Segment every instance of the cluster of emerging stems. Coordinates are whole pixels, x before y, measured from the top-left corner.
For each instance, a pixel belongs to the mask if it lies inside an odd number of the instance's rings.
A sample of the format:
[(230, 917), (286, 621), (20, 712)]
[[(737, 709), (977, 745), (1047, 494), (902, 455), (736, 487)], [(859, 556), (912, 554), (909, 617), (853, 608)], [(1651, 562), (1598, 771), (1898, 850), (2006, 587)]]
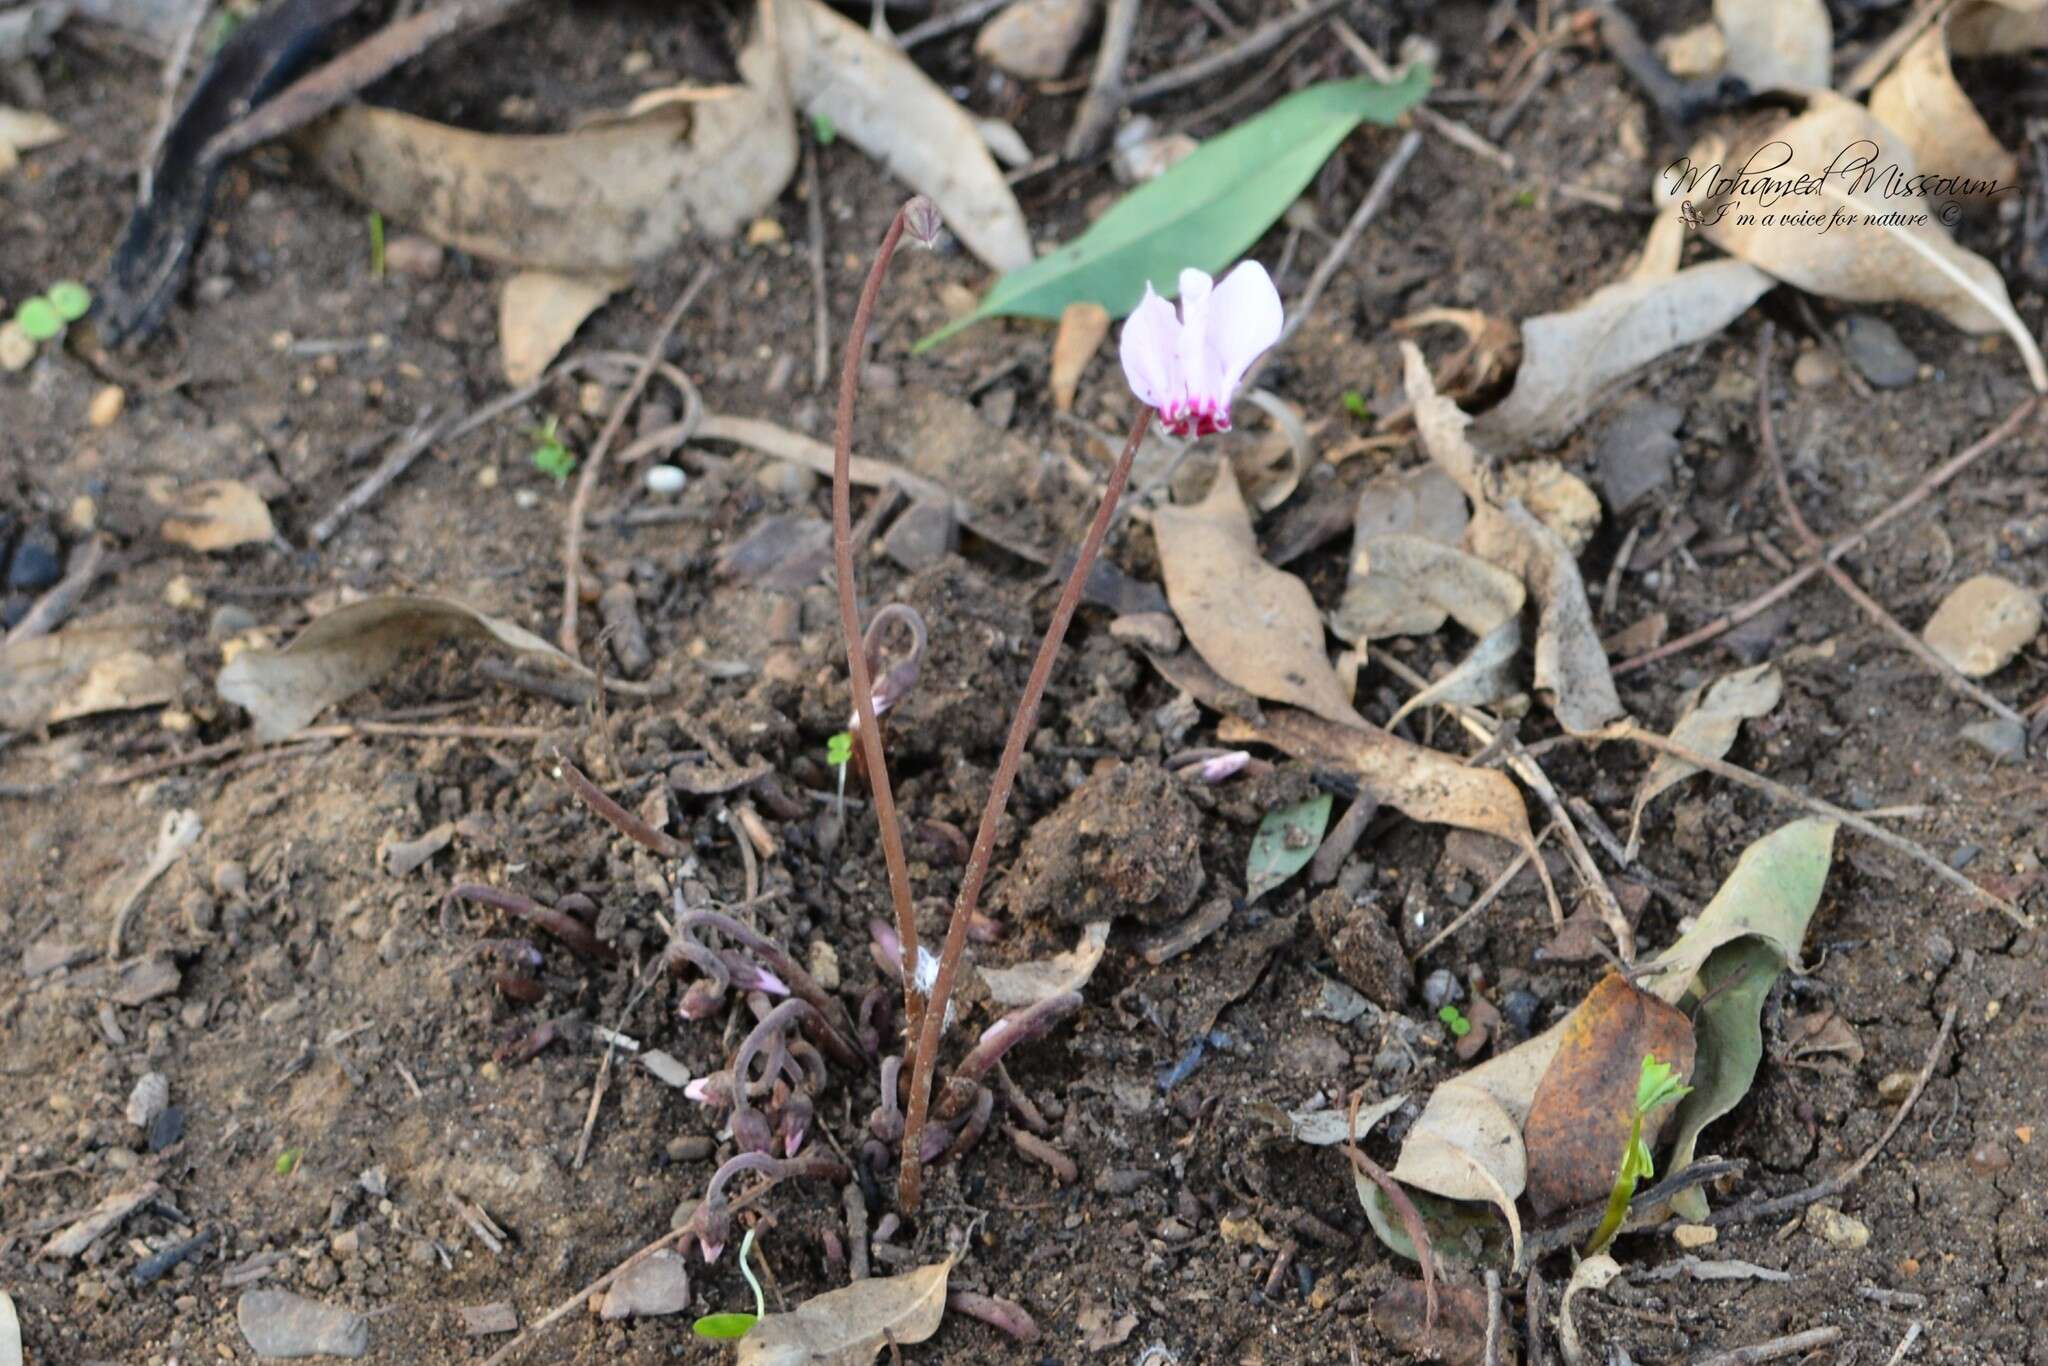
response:
[[(927, 240), (935, 213), (929, 201), (918, 196), (897, 213), (881, 241), (858, 302), (844, 355), (835, 432), (833, 518), (837, 587), (860, 741), (872, 789), (901, 948), (907, 1032), (915, 1036), (908, 1053), (912, 1072), (903, 1133), (899, 1201), (904, 1212), (914, 1212), (921, 1201), (923, 1132), (930, 1108), (933, 1077), (948, 1000), (993, 853), (996, 834), (1055, 659), (1126, 484), (1133, 458), (1149, 424), (1151, 409), (1143, 409), (1114, 468), (1043, 639), (1012, 722), (969, 857), (928, 998), (917, 986), (918, 937), (901, 829), (871, 700), (873, 690), (856, 603), (851, 535), (851, 452), (853, 419), (868, 329), (883, 280), (907, 226)], [(969, 1104), (981, 1088), (977, 1079), (962, 1088)]]

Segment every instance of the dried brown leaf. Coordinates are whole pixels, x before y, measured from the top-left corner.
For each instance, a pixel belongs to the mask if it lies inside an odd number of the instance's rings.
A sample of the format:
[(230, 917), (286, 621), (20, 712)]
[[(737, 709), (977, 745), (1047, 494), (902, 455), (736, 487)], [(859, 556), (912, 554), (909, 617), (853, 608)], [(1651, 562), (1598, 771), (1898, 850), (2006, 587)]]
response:
[(1026, 962), (1005, 967), (980, 969), (992, 1000), (1001, 1007), (1028, 1006), (1051, 997), (1082, 990), (1101, 961), (1107, 948), (1110, 922), (1106, 920), (1085, 923), (1076, 947), (1043, 960)]
[(2048, 46), (2048, 6), (2011, 5), (1994, 0), (1958, 5), (1949, 23), (1950, 49), (1955, 56), (1971, 57), (2011, 54)]
[(1997, 138), (1955, 78), (1950, 61), (1950, 19), (1929, 26), (1869, 94), (1869, 111), (1904, 140), (1916, 163), (1943, 176), (1959, 176), (2010, 185), (2017, 176), (2017, 158)]
[[(1782, 677), (1775, 664), (1766, 663), (1730, 673), (1689, 694), (1669, 738), (1689, 749), (1716, 758), (1725, 756), (1735, 739), (1742, 721), (1763, 716), (1776, 706), (1782, 695)], [(1694, 765), (1660, 752), (1642, 782), (1633, 803), (1628, 847), (1633, 857), (1645, 811), (1656, 797), (1698, 771)]]
[(223, 668), (216, 685), (221, 697), (250, 711), (259, 739), (274, 740), (301, 728), (329, 706), (376, 682), (402, 661), (434, 646), (459, 641), (496, 643), (578, 675), (584, 670), (553, 646), (519, 626), (486, 615), (452, 599), (391, 594), (354, 603), (319, 617), (282, 650), (243, 650)]
[(1831, 85), (1832, 25), (1824, 0), (1715, 0), (1713, 12), (1726, 44), (1725, 72), (1742, 79), (1753, 91), (1823, 89)]
[[(1539, 1216), (1606, 1198), (1629, 1137), (1641, 1061), (1647, 1053), (1672, 1066), (1682, 1081), (1691, 1077), (1695, 1048), (1693, 1027), (1686, 1014), (1614, 974), (1606, 975), (1562, 1024), (1557, 1050), (1534, 1093), (1522, 1131), (1528, 1165), (1528, 1196)], [(1644, 1121), (1644, 1141), (1654, 1147), (1656, 1134), (1672, 1111), (1666, 1106)]]
[(1412, 534), (1392, 534), (1354, 543), (1349, 583), (1329, 621), (1333, 633), (1353, 642), (1399, 635), (1434, 635), (1449, 619), (1482, 638), (1519, 615), (1527, 596), (1517, 576), (1457, 547)]
[(164, 539), (200, 552), (214, 552), (249, 544), (269, 543), (277, 536), (272, 516), (262, 496), (251, 485), (235, 480), (206, 481), (179, 488), (169, 479), (150, 479), (144, 487), (152, 502), (171, 511), (160, 526)]
[(946, 1307), (946, 1283), (955, 1260), (951, 1258), (901, 1275), (866, 1279), (810, 1299), (790, 1312), (766, 1315), (739, 1341), (737, 1366), (866, 1366), (892, 1342), (900, 1346), (923, 1342), (938, 1330)]
[(1223, 462), (1205, 500), (1190, 507), (1162, 507), (1154, 513), (1154, 528), (1168, 597), (1195, 651), (1224, 679), (1260, 697), (1304, 707), (1322, 717), (1349, 725), (1365, 725), (1351, 706), (1325, 651), (1323, 621), (1305, 583), (1262, 559), (1234, 472)]
[(55, 634), (0, 645), (0, 728), (26, 729), (108, 711), (125, 710), (170, 702), (183, 682), (184, 670), (175, 656), (156, 657), (146, 651), (155, 643), (153, 632), (142, 626), (80, 626)]
[(573, 337), (584, 321), (629, 281), (625, 275), (573, 275), (545, 270), (524, 270), (505, 281), (500, 295), (499, 330), (503, 374), (512, 385), (525, 385), (538, 378)]
[(1057, 412), (1071, 412), (1081, 376), (1107, 336), (1110, 323), (1109, 314), (1098, 302), (1080, 301), (1068, 305), (1062, 314), (1052, 348), (1050, 368), (1050, 387)]

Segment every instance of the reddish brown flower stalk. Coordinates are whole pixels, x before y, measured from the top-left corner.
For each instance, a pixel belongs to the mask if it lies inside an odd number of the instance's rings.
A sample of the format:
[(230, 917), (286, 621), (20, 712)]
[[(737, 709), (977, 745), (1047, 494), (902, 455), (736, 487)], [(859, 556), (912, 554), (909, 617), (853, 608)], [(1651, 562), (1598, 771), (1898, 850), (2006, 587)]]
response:
[(921, 1201), (922, 1167), (916, 1156), (928, 1108), (945, 1007), (992, 856), (999, 820), (1006, 806), (1054, 662), (1128, 480), (1133, 459), (1150, 425), (1152, 409), (1143, 408), (1113, 469), (1038, 652), (1007, 737), (953, 911), (930, 998), (921, 1020), (912, 1017), (920, 1032), (914, 1054), (899, 1185), (899, 1203), (906, 1212), (914, 1212)]
[(833, 521), (837, 587), (859, 738), (871, 787), (903, 955), (903, 977), (910, 1020), (918, 1019), (920, 1006), (914, 984), (917, 932), (905, 850), (873, 704), (873, 686), (857, 610), (852, 552), (850, 468), (853, 418), (868, 329), (883, 280), (915, 205), (921, 219), (929, 204), (915, 199), (897, 212), (879, 247), (860, 296), (850, 330), (840, 385), (836, 422), (833, 491)]

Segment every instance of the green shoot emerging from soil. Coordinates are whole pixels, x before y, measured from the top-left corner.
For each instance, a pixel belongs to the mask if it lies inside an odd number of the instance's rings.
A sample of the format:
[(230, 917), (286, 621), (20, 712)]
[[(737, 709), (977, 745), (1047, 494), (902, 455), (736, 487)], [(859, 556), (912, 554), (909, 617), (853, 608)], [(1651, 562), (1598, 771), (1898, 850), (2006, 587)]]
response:
[(1373, 415), (1372, 411), (1361, 391), (1354, 389), (1343, 392), (1341, 401), (1346, 411), (1359, 422), (1371, 422)]
[(386, 273), (386, 244), (385, 223), (382, 214), (373, 210), (368, 216), (368, 226), (370, 246), (370, 271), (373, 279), (382, 280)]
[(92, 306), (92, 295), (86, 286), (74, 281), (65, 280), (54, 283), (43, 294), (28, 298), (19, 305), (14, 318), (15, 323), (30, 340), (40, 343), (53, 341), (61, 337), (68, 325), (84, 317)]
[(1654, 1175), (1653, 1158), (1642, 1136), (1644, 1119), (1662, 1105), (1679, 1100), (1693, 1089), (1676, 1081), (1672, 1067), (1647, 1053), (1643, 1058), (1633, 1110), (1630, 1134), (1603, 1217), (1585, 1251), (1588, 1257), (1604, 1250), (1618, 1232), (1625, 1218), (1639, 1180)]
[(694, 1322), (693, 1331), (699, 1336), (713, 1340), (728, 1341), (740, 1339), (766, 1314), (762, 1289), (748, 1262), (756, 1230), (750, 1227), (742, 1239), (739, 1255), (739, 1265), (743, 1276), (752, 1291), (756, 1304), (755, 1313), (733, 1312), (717, 1313), (701, 1317)]
[(534, 468), (553, 478), (558, 484), (564, 484), (577, 465), (576, 458), (566, 447), (557, 434), (557, 419), (551, 416), (539, 427), (531, 430), (530, 434), (536, 442), (531, 458)]
[(1438, 1010), (1438, 1017), (1447, 1027), (1454, 1037), (1462, 1038), (1471, 1032), (1472, 1025), (1470, 1020), (1465, 1017), (1454, 1004), (1446, 1004)]

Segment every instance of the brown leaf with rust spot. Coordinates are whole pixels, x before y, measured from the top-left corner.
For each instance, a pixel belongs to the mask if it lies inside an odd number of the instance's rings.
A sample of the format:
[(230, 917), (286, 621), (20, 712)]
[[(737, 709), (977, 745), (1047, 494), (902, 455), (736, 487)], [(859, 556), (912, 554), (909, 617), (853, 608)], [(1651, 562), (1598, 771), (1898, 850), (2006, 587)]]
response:
[[(1672, 1066), (1681, 1079), (1691, 1078), (1695, 1056), (1694, 1028), (1685, 1013), (1609, 973), (1563, 1023), (1557, 1051), (1539, 1083), (1522, 1131), (1528, 1167), (1527, 1195), (1539, 1216), (1606, 1199), (1627, 1143), (1642, 1060), (1647, 1053)], [(1664, 1106), (1645, 1121), (1644, 1140), (1654, 1148), (1656, 1133), (1672, 1110)]]

